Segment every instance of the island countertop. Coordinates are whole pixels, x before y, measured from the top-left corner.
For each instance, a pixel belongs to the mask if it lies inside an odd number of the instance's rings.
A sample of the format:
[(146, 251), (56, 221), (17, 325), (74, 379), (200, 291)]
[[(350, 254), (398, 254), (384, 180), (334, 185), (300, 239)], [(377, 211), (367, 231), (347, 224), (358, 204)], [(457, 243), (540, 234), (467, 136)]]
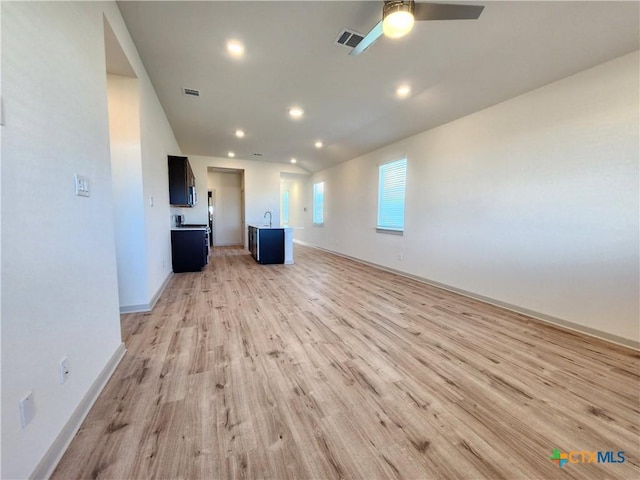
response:
[(252, 227), (258, 229), (283, 229), (287, 230), (288, 229), (292, 229), (292, 227), (275, 226), (263, 225), (252, 224), (248, 224), (248, 227)]

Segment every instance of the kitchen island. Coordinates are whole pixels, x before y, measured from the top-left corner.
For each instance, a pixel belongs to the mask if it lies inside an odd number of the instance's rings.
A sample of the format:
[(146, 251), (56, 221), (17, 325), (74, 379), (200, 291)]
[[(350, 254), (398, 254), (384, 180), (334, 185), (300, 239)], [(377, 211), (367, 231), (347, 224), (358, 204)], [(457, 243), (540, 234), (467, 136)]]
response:
[(262, 264), (293, 264), (293, 228), (285, 227), (273, 227), (266, 225), (248, 225), (248, 247), (251, 254), (256, 261)]

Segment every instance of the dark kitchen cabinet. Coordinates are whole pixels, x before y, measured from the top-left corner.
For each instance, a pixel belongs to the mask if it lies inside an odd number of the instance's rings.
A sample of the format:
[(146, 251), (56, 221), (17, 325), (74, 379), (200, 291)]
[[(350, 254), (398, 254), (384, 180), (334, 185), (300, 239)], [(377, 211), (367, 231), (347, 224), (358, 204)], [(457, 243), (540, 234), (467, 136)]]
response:
[(207, 264), (208, 256), (208, 246), (207, 233), (206, 229), (180, 229), (171, 231), (172, 263), (174, 273), (201, 271), (203, 267)]
[(249, 225), (248, 230), (248, 244), (249, 250), (254, 259), (258, 260), (257, 243), (257, 228)]
[(187, 157), (177, 156), (168, 156), (169, 188), (170, 200), (170, 204), (174, 206), (189, 207), (193, 207), (197, 202), (197, 195), (195, 185), (195, 178)]

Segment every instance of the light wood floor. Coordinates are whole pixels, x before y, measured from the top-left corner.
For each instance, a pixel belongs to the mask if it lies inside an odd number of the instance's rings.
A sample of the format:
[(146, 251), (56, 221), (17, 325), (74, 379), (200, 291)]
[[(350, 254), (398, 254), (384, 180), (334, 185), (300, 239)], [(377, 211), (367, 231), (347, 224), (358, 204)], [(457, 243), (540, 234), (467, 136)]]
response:
[[(259, 266), (242, 248), (217, 248), (212, 262), (203, 273), (176, 274), (152, 313), (122, 316), (123, 335), (128, 351), (56, 470), (53, 479), (109, 478), (208, 479), (249, 478), (294, 479), (441, 479), (569, 479), (640, 478), (640, 355), (635, 351), (542, 324), (532, 319), (329, 254), (295, 245), (296, 265)], [(563, 451), (625, 451), (625, 464), (567, 464), (561, 469), (549, 459), (555, 447)]]

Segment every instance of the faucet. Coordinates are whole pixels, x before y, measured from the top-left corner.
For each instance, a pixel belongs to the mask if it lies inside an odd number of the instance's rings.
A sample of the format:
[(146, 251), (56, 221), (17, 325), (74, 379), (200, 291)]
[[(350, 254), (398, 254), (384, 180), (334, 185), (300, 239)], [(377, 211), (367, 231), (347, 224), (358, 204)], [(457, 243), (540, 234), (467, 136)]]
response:
[(267, 214), (269, 215), (269, 227), (273, 226), (272, 225), (272, 215), (270, 211), (266, 211), (266, 212), (263, 218), (266, 218)]

